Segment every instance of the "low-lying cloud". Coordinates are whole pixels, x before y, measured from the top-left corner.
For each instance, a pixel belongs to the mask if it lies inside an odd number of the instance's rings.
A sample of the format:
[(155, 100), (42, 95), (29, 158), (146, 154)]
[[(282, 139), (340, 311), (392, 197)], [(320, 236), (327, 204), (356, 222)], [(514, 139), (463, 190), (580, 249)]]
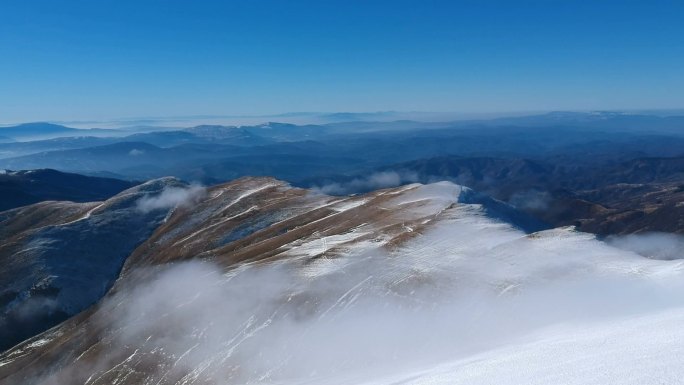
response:
[(551, 194), (545, 191), (533, 190), (514, 192), (509, 199), (508, 203), (517, 208), (522, 210), (541, 211), (548, 209), (552, 201), (552, 197)]
[(143, 197), (136, 202), (136, 206), (138, 210), (144, 213), (160, 209), (169, 209), (182, 206), (190, 205), (200, 200), (206, 192), (205, 188), (199, 185), (191, 185), (187, 187), (167, 187), (162, 190), (162, 192), (156, 195), (150, 195)]
[(621, 236), (612, 236), (607, 238), (607, 242), (613, 246), (621, 249), (631, 251), (648, 258), (663, 260), (669, 260), (684, 259), (684, 236), (676, 234), (653, 232), (652, 233), (636, 234)]
[(314, 186), (313, 189), (329, 195), (344, 195), (367, 192), (374, 190), (399, 186), (403, 184), (419, 182), (419, 178), (417, 173), (408, 171), (386, 171), (382, 172), (377, 172), (364, 177), (358, 177), (346, 182), (340, 182), (332, 183), (321, 186)]

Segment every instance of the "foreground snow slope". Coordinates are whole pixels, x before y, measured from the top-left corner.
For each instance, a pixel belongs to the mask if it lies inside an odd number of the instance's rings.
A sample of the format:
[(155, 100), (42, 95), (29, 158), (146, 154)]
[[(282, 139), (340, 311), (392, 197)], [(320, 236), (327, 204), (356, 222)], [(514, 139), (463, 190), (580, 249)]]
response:
[(684, 318), (684, 265), (681, 260), (654, 260), (611, 247), (590, 235), (565, 228), (528, 233), (521, 230), (532, 225), (506, 207), (454, 184), (411, 185), (348, 198), (335, 198), (291, 188), (271, 179), (246, 179), (209, 189), (193, 208), (178, 208), (129, 258), (113, 290), (95, 307), (0, 355), (0, 384), (365, 384), (674, 383), (684, 376), (681, 352), (684, 341), (680, 326)]
[(595, 384), (681, 384), (684, 358), (684, 309), (679, 308), (671, 310), (595, 323), (549, 328), (526, 338), (527, 342), (521, 342), (434, 367), (370, 382), (358, 381), (367, 385), (383, 384), (420, 385), (501, 384), (526, 384), (531, 385), (562, 384), (572, 385)]

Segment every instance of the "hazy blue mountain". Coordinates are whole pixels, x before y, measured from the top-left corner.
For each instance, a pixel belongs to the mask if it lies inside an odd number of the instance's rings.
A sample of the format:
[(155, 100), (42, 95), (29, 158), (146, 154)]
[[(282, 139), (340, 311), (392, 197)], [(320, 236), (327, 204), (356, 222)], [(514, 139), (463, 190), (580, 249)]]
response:
[[(510, 159), (521, 158), (577, 166), (595, 166), (647, 157), (668, 157), (684, 155), (684, 137), (673, 134), (652, 134), (604, 128), (553, 126), (532, 127), (512, 126), (455, 126), (450, 122), (426, 124), (408, 121), (389, 123), (371, 123), (367, 122), (324, 125), (298, 125), (275, 123), (244, 127), (200, 126), (186, 130), (137, 134), (122, 138), (65, 138), (46, 141), (0, 145), (0, 167), (11, 169), (53, 168), (89, 174), (107, 172), (130, 178), (149, 178), (173, 175), (211, 181), (225, 180), (251, 172), (262, 175), (268, 172), (294, 183), (314, 176), (342, 174), (351, 175), (402, 162), (448, 156)], [(232, 158), (253, 157), (247, 161)]]
[(295, 183), (306, 177), (310, 177), (343, 172), (362, 166), (364, 161), (356, 158), (338, 157), (304, 153), (300, 155), (295, 154), (247, 155), (232, 157), (228, 159), (206, 164), (189, 170), (178, 170), (179, 174), (184, 178), (191, 180), (210, 181), (225, 181), (247, 176), (269, 176)]
[(4, 143), (0, 143), (0, 159), (33, 154), (43, 152), (83, 148), (98, 146), (114, 143), (120, 140), (119, 138), (84, 136), (76, 137), (62, 137), (49, 139)]
[(351, 112), (342, 112), (332, 113), (320, 115), (322, 119), (334, 122), (342, 122), (365, 121), (382, 121), (394, 118), (394, 119), (398, 119), (396, 117), (402, 115), (394, 111), (384, 111), (380, 112), (369, 112), (365, 113)]
[(325, 125), (298, 125), (286, 123), (268, 122), (269, 123), (251, 126), (242, 126), (243, 129), (251, 133), (277, 142), (290, 141), (297, 141), (318, 140), (330, 134), (330, 128)]
[(249, 128), (243, 127), (212, 125), (201, 125), (184, 130), (198, 137), (210, 142), (216, 142), (235, 145), (249, 146), (262, 145), (274, 142), (271, 138), (264, 137), (252, 132)]
[(33, 123), (26, 123), (14, 126), (6, 127), (0, 127), (0, 135), (8, 137), (17, 140), (27, 140), (46, 139), (59, 137), (76, 136), (114, 136), (121, 135), (120, 131), (109, 129), (80, 129), (72, 128), (60, 125), (42, 122), (37, 122)]
[(509, 117), (484, 120), (460, 122), (459, 124), (475, 124), (491, 126), (545, 127), (552, 126), (562, 126), (578, 128), (594, 128), (651, 133), (666, 133), (684, 135), (684, 116), (662, 116), (626, 113), (617, 111), (573, 112), (558, 111), (544, 114), (515, 117)]
[(121, 139), (122, 142), (138, 142), (151, 144), (160, 147), (168, 147), (190, 143), (204, 143), (208, 141), (192, 133), (178, 130), (179, 131), (166, 131), (146, 133), (139, 133), (127, 136)]
[[(142, 142), (161, 147), (170, 147), (185, 144), (222, 144), (244, 146), (266, 145), (274, 141), (261, 137), (242, 128), (219, 126), (199, 126), (183, 130), (160, 131), (131, 134), (126, 136), (67, 136), (55, 138), (17, 142), (8, 138), (6, 144), (0, 139), (0, 159), (33, 154), (41, 152), (85, 148), (123, 142)], [(92, 134), (91, 130), (76, 130), (68, 133), (81, 133)], [(117, 135), (123, 132), (116, 131)]]
[(166, 148), (160, 147), (144, 142), (120, 142), (101, 146), (46, 152), (6, 159), (0, 159), (0, 166), (9, 169), (26, 169), (53, 168), (66, 171), (90, 174), (106, 172), (122, 175), (128, 178), (134, 178), (147, 179), (169, 175), (178, 175), (178, 170), (186, 169), (219, 159), (249, 153), (250, 149), (242, 147), (218, 144), (200, 144), (192, 143)]
[(27, 138), (34, 137), (59, 135), (63, 134), (68, 135), (72, 134), (78, 130), (60, 125), (42, 122), (35, 122), (33, 123), (26, 123), (8, 127), (0, 127), (0, 133), (5, 136), (15, 138), (20, 138), (25, 137)]

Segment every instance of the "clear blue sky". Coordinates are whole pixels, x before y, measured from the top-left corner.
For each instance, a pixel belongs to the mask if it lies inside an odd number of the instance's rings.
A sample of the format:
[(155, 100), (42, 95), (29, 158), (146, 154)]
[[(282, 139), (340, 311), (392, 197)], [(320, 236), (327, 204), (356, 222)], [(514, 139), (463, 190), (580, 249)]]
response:
[(486, 1), (371, 1), (283, 1), (10, 0), (0, 1), (0, 122), (210, 114), (266, 114), (299, 111), (444, 111), (489, 112), (542, 110), (684, 108), (684, 0), (604, 1)]

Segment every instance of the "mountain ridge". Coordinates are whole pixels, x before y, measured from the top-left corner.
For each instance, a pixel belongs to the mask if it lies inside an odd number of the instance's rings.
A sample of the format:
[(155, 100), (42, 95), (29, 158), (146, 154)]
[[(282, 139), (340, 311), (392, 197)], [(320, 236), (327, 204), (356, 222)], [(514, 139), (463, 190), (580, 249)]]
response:
[(0, 211), (48, 200), (58, 201), (62, 200), (80, 202), (94, 201), (108, 198), (125, 189), (132, 187), (139, 183), (110, 178), (91, 177), (70, 173), (65, 173), (50, 169), (16, 171), (8, 170), (0, 170)]
[[(312, 383), (335, 384), (365, 381), (389, 382), (397, 374), (408, 376), (421, 366), (471, 357), (472, 351), (494, 352), (504, 342), (540, 335), (536, 331), (593, 311), (610, 321), (635, 311), (618, 303), (615, 296), (638, 282), (656, 294), (655, 309), (684, 305), (667, 290), (657, 289), (681, 278), (681, 264), (648, 258), (601, 243), (595, 236), (566, 227), (527, 233), (514, 224), (520, 220), (491, 215), (501, 209), (471, 189), (448, 182), (406, 185), (353, 196), (334, 197), (294, 187), (272, 178), (245, 178), (204, 189), (183, 185), (171, 178), (148, 182), (132, 190), (138, 195), (113, 197), (109, 203), (83, 206), (59, 220), (86, 226), (111, 211), (131, 208), (154, 214), (158, 224), (127, 257), (110, 291), (92, 307), (0, 354), (0, 384), (141, 383), (243, 383), (268, 379), (288, 383), (310, 378)], [(493, 319), (497, 325), (503, 319), (513, 319), (510, 328), (488, 329)], [(591, 299), (574, 296), (591, 289)], [(311, 377), (310, 364), (314, 362), (318, 372)], [(555, 333), (545, 340), (555, 347)], [(401, 373), (396, 372), (396, 361), (403, 362)], [(429, 375), (442, 373), (431, 369)]]

